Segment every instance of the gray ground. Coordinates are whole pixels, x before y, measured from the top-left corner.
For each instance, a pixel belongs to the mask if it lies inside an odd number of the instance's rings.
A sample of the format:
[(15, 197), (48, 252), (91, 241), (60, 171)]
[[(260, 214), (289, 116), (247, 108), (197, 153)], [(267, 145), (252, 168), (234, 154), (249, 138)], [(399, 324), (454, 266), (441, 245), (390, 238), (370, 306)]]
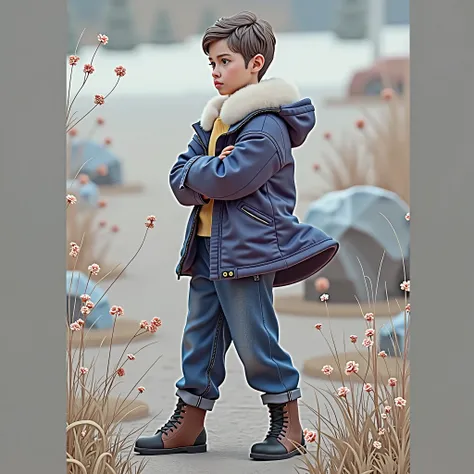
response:
[[(145, 372), (157, 356), (162, 358), (141, 382), (147, 389), (142, 398), (149, 404), (152, 416), (159, 415), (146, 432), (150, 433), (168, 418), (175, 405), (175, 382), (180, 376), (180, 341), (186, 313), (188, 279), (176, 280), (174, 271), (189, 210), (177, 204), (168, 187), (168, 172), (176, 156), (185, 146), (192, 133), (188, 124), (199, 116), (206, 97), (186, 97), (179, 101), (157, 97), (137, 98), (112, 96), (100, 113), (107, 119), (106, 135), (111, 136), (124, 163), (126, 180), (143, 182), (147, 189), (143, 194), (115, 196), (109, 199), (109, 206), (103, 215), (109, 222), (120, 226), (121, 232), (116, 236), (110, 256), (113, 261), (125, 263), (134, 253), (140, 242), (144, 231), (144, 218), (150, 213), (158, 217), (157, 226), (150, 234), (145, 246), (128, 271), (110, 290), (111, 304), (123, 305), (128, 317), (140, 320), (159, 316), (163, 322), (155, 344), (139, 354), (128, 376), (133, 383)], [(247, 386), (241, 365), (232, 347), (227, 360), (228, 376), (222, 387), (222, 397), (208, 417), (209, 453), (191, 456), (175, 455), (151, 458), (145, 473), (182, 473), (205, 474), (222, 472), (224, 467), (228, 473), (293, 473), (295, 464), (301, 466), (301, 459), (280, 462), (258, 463), (248, 460), (250, 444), (262, 440), (268, 428), (268, 416), (259, 395)], [(317, 186), (312, 165), (319, 157), (322, 145), (321, 135), (326, 129), (338, 133), (350, 127), (359, 114), (356, 109), (327, 109), (317, 99), (322, 91), (303, 91), (316, 100), (320, 125), (303, 148), (297, 152), (297, 182), (301, 194)], [(327, 346), (314, 328), (316, 318), (280, 314), (281, 344), (290, 352), (297, 367), (301, 368), (306, 359), (329, 352)], [(332, 320), (333, 332), (341, 343), (343, 334), (361, 334), (364, 327), (359, 319)], [(323, 388), (326, 383), (302, 375), (301, 385), (304, 392), (304, 402), (315, 407), (314, 391), (308, 384)], [(314, 418), (308, 410), (303, 408), (301, 417), (305, 426), (310, 427)], [(308, 201), (300, 201), (296, 213), (302, 218)], [(286, 291), (301, 291), (300, 286), (277, 290), (277, 294)], [(106, 350), (99, 358), (99, 367), (105, 367)], [(112, 357), (118, 357), (124, 346), (116, 346)], [(140, 420), (129, 427), (141, 427), (145, 421)], [(87, 130), (87, 125), (78, 128), (84, 135)], [(139, 343), (129, 351), (135, 351), (144, 344)], [(97, 349), (91, 349), (88, 354), (95, 355)], [(78, 111), (84, 106), (81, 100)]]

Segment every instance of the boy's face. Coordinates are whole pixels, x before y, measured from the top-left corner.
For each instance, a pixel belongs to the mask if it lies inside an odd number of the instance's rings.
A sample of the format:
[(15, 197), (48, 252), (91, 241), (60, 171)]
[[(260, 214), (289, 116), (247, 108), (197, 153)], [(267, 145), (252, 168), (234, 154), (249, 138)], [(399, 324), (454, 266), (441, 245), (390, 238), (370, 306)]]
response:
[(214, 84), (220, 95), (230, 95), (245, 86), (258, 83), (258, 73), (264, 65), (264, 59), (262, 55), (256, 55), (249, 63), (247, 69), (245, 66), (245, 60), (241, 54), (232, 52), (229, 48), (225, 39), (212, 43), (209, 48), (209, 62), (211, 66)]

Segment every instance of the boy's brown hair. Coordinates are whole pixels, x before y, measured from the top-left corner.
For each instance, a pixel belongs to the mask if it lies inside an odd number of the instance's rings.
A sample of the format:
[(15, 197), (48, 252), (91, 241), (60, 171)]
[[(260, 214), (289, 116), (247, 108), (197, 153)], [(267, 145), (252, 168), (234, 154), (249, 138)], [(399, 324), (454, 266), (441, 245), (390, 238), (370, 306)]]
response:
[(256, 54), (262, 54), (265, 59), (264, 65), (258, 75), (259, 82), (268, 69), (273, 60), (275, 51), (276, 39), (271, 26), (267, 21), (260, 19), (252, 12), (244, 11), (230, 17), (222, 17), (206, 30), (202, 40), (202, 48), (205, 54), (208, 55), (210, 46), (213, 42), (225, 39), (230, 50), (243, 56), (246, 69), (250, 61)]

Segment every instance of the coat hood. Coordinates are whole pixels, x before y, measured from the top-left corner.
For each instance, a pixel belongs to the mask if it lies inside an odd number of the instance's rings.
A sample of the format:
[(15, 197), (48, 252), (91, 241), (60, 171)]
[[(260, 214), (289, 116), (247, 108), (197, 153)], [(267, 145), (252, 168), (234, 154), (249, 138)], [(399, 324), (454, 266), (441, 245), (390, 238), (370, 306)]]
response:
[(265, 112), (275, 113), (286, 123), (289, 133), (292, 147), (297, 147), (303, 144), (311, 130), (315, 127), (317, 120), (314, 106), (309, 98), (301, 99), (297, 87), (283, 80), (275, 78), (261, 81), (257, 84), (251, 84), (239, 90), (230, 96), (218, 96), (211, 99), (204, 108), (200, 121), (201, 128), (208, 132), (212, 129), (215, 120), (219, 115), (223, 122), (232, 127), (245, 119), (250, 115), (260, 111)]

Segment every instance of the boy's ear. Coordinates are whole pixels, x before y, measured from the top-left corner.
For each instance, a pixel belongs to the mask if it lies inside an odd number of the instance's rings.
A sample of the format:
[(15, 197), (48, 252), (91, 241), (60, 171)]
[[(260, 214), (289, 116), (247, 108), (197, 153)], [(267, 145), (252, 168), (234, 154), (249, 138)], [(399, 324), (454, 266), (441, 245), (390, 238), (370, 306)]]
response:
[(254, 73), (258, 73), (263, 67), (265, 62), (265, 58), (262, 54), (258, 54), (250, 61), (251, 71)]

